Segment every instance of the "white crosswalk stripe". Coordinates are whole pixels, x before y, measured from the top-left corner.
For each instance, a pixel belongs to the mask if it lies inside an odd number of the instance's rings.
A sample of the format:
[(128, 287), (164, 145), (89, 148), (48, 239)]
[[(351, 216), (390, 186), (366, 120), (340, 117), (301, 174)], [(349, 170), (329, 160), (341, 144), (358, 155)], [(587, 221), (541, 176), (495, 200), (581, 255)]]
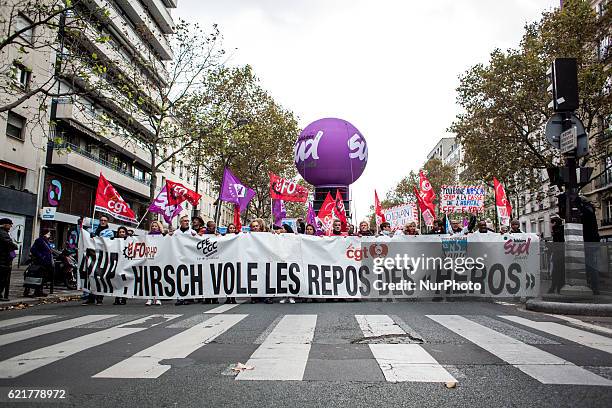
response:
[[(62, 318), (55, 315), (36, 315), (0, 320), (0, 328), (6, 328), (0, 336), (0, 346), (24, 341), (25, 350), (18, 346), (5, 348), (0, 365), (0, 379), (15, 378), (63, 360), (67, 363), (79, 360), (75, 354), (107, 344), (127, 336), (134, 336), (119, 343), (131, 351), (124, 355), (121, 347), (113, 355), (117, 360), (105, 364), (103, 360), (94, 360), (95, 369), (87, 373), (95, 379), (156, 379), (175, 369), (173, 360), (187, 358), (203, 347), (214, 347), (194, 358), (212, 353), (225, 362), (225, 356), (216, 354), (216, 349), (226, 343), (235, 346), (241, 339), (233, 333), (249, 333), (248, 346), (256, 348), (245, 364), (255, 369), (240, 372), (235, 380), (298, 381), (316, 381), (330, 378), (324, 369), (342, 370), (342, 364), (354, 364), (357, 360), (365, 369), (357, 381), (417, 382), (455, 382), (464, 375), (461, 366), (466, 359), (456, 358), (448, 344), (439, 348), (414, 343), (394, 344), (398, 340), (387, 336), (411, 337), (406, 334), (429, 339), (417, 333), (405, 323), (401, 316), (377, 315), (355, 315), (342, 330), (342, 337), (329, 332), (337, 322), (338, 316), (307, 314), (285, 314), (266, 316), (225, 313), (238, 305), (222, 305), (203, 313), (184, 315), (87, 315), (41, 325), (45, 318)], [(540, 322), (516, 316), (505, 315), (494, 318), (485, 316), (427, 315), (437, 332), (446, 332), (445, 336), (454, 336), (451, 331), (484, 350), (476, 359), (483, 359), (486, 352), (510, 364), (509, 370), (517, 369), (543, 384), (559, 384), (612, 386), (612, 379), (608, 379), (608, 367), (581, 367), (559, 342), (564, 339), (574, 342), (576, 347), (585, 346), (612, 354), (612, 338), (555, 322)], [(34, 337), (65, 330), (56, 344), (32, 349), (34, 342), (25, 342)], [(161, 340), (140, 346), (139, 339), (148, 336), (147, 330), (154, 328)], [(227, 365), (243, 361), (243, 353), (230, 346)], [(558, 339), (554, 341), (528, 343), (536, 333)], [(370, 340), (368, 345), (347, 345), (362, 335)], [(338, 345), (341, 353), (337, 359), (328, 353), (330, 344)], [(11, 327), (26, 324), (32, 325), (24, 331)], [(564, 359), (556, 355), (555, 346), (562, 350)], [(337, 381), (352, 381), (339, 375)], [(171, 332), (169, 337), (163, 335), (165, 329)], [(74, 366), (77, 372), (82, 361)], [(334, 362), (324, 361), (331, 356)]]
[(40, 326), (25, 330), (0, 335), (0, 346), (2, 346), (16, 342), (51, 333), (76, 327), (82, 325), (98, 321), (116, 316), (117, 315), (86, 315), (80, 317)]
[(317, 315), (285, 315), (250, 358), (245, 365), (256, 367), (256, 369), (243, 371), (236, 376), (237, 380), (302, 380), (310, 351), (316, 325)]
[(429, 318), (463, 337), (492, 354), (512, 365), (538, 381), (545, 384), (599, 385), (604, 386), (612, 386), (612, 381), (597, 375), (587, 370), (577, 366), (566, 360), (497, 332), (458, 315), (428, 315)]
[(54, 315), (32, 315), (28, 316), (24, 316), (16, 318), (8, 319), (0, 321), (0, 328), (4, 328), (15, 325), (19, 324), (28, 323), (36, 321), (43, 319), (54, 317)]
[(576, 343), (612, 354), (612, 339), (610, 338), (553, 322), (542, 322), (534, 321), (517, 316), (498, 316), (500, 317), (513, 322), (566, 339)]
[(140, 332), (160, 323), (154, 323), (147, 325), (147, 321), (153, 318), (160, 316), (165, 317), (166, 321), (173, 319), (180, 315), (152, 315), (97, 332), (82, 336), (56, 344), (19, 355), (4, 361), (0, 361), (0, 378), (14, 378), (39, 368), (70, 356), (87, 349), (95, 347), (134, 333)]
[[(384, 375), (386, 380), (390, 382), (456, 382), (455, 378), (443, 367), (419, 344), (369, 344), (370, 349)], [(355, 315), (356, 318), (365, 337), (377, 337), (389, 335), (401, 335), (407, 333), (387, 315)]]
[(585, 328), (602, 333), (609, 334), (607, 335), (612, 335), (612, 328), (610, 328), (585, 322), (583, 321), (569, 316), (553, 314), (548, 315), (569, 322), (573, 325)]
[(249, 315), (228, 314), (230, 315), (217, 315), (157, 344), (146, 349), (93, 376), (99, 378), (157, 378), (170, 369), (169, 365), (160, 364), (161, 360), (176, 358), (185, 358), (196, 350), (213, 340)]

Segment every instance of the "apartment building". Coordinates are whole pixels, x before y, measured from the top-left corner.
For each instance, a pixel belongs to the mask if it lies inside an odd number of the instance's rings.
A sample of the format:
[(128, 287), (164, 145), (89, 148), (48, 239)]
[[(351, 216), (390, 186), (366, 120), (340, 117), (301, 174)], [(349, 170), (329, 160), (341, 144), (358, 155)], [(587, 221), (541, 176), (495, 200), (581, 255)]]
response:
[[(153, 135), (154, 130), (146, 118), (153, 113), (144, 105), (129, 104), (127, 90), (114, 79), (140, 77), (139, 85), (164, 86), (167, 74), (165, 64), (174, 57), (167, 37), (173, 34), (175, 25), (171, 13), (178, 3), (172, 0), (85, 0), (58, 20), (59, 31), (45, 33), (46, 40), (53, 39), (50, 47), (39, 47), (19, 60), (16, 46), (2, 52), (3, 61), (15, 61), (16, 74), (12, 80), (24, 90), (54, 77), (58, 92), (64, 96), (52, 99), (47, 110), (40, 111), (38, 98), (33, 98), (0, 116), (0, 215), (10, 217), (16, 224), (12, 235), (25, 247), (21, 260), (27, 257), (27, 249), (41, 228), (51, 228), (57, 246), (61, 246), (74, 235), (78, 220), (82, 217), (87, 225), (91, 220), (98, 178), (101, 173), (114, 185), (139, 218), (144, 216), (148, 207), (152, 175), (150, 171), (150, 152), (136, 141)], [(186, 157), (177, 156), (157, 173), (157, 192), (169, 178), (195, 189), (197, 173)], [(207, 177), (201, 177), (197, 187), (203, 197), (199, 207), (203, 219), (212, 219), (216, 196)], [(28, 16), (17, 13), (18, 18), (5, 18), (4, 32), (14, 32), (28, 22)], [(96, 66), (83, 66), (81, 55), (92, 55), (103, 64), (104, 70), (96, 70)], [(220, 223), (232, 222), (233, 214), (229, 206), (222, 206)], [(76, 18), (87, 23), (83, 29), (60, 31)], [(83, 81), (83, 72), (87, 73), (89, 84), (96, 88), (96, 92), (88, 92)], [(15, 95), (6, 95), (2, 89), (0, 101), (14, 100)], [(65, 69), (58, 71), (53, 68), (60, 57)], [(12, 7), (2, 5), (3, 17), (11, 13)], [(184, 215), (191, 215), (194, 209), (185, 203)], [(42, 33), (24, 33), (35, 41)], [(140, 88), (143, 94), (156, 95), (146, 89)]]

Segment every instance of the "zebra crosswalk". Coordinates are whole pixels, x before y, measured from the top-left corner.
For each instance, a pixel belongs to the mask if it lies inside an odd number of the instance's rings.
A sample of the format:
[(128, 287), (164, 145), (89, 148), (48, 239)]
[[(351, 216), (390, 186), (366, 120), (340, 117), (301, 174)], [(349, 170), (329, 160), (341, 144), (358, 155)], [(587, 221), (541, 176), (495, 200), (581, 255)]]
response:
[[(541, 321), (513, 315), (473, 316), (431, 314), (418, 317), (421, 325), (427, 321), (435, 337), (425, 333), (417, 337), (399, 316), (384, 314), (367, 314), (347, 315), (339, 334), (329, 332), (330, 322), (337, 322), (338, 317), (329, 313), (248, 315), (240, 305), (222, 305), (203, 313), (186, 315), (178, 314), (125, 315), (95, 314), (78, 316), (30, 315), (0, 321), (0, 370), (0, 381), (19, 378), (74, 361), (79, 353), (109, 352), (114, 346), (118, 350), (111, 358), (96, 360), (98, 365), (87, 372), (87, 377), (94, 381), (113, 379), (131, 379), (154, 380), (170, 374), (177, 369), (173, 362), (196, 356), (212, 346), (215, 351), (215, 359), (232, 365), (237, 352), (250, 369), (238, 372), (234, 381), (316, 381), (320, 363), (330, 368), (329, 360), (335, 358), (329, 351), (332, 344), (343, 355), (332, 366), (358, 361), (364, 363), (360, 381), (373, 381), (427, 383), (453, 383), (470, 375), (470, 370), (462, 371), (466, 356), (459, 357), (453, 347), (439, 342), (440, 336), (463, 341), (461, 351), (471, 347), (477, 355), (487, 355), (487, 363), (476, 361), (472, 364), (490, 364), (491, 359), (507, 367), (507, 372), (526, 376), (542, 384), (612, 386), (612, 341), (612, 337), (596, 333), (593, 327), (576, 328), (576, 324), (561, 319)], [(603, 369), (595, 370), (579, 358), (567, 352), (568, 347), (587, 348), (603, 357)], [(36, 338), (54, 333), (38, 348)], [(342, 369), (334, 376), (334, 381), (343, 381)], [(248, 343), (235, 342), (247, 332)], [(223, 356), (224, 344), (229, 349), (227, 356)], [(367, 367), (375, 367), (376, 372), (367, 371)], [(75, 371), (81, 365), (75, 362)]]

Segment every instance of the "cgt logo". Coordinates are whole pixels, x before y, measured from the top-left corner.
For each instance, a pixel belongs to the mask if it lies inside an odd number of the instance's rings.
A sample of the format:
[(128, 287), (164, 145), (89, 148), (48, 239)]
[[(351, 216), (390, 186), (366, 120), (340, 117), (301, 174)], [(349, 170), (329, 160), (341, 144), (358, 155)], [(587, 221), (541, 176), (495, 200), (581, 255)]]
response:
[(216, 240), (212, 240), (209, 236), (207, 238), (197, 243), (197, 249), (202, 252), (204, 259), (218, 258), (218, 243)]
[(526, 240), (518, 239), (508, 239), (504, 244), (504, 248), (505, 254), (508, 254), (518, 256), (525, 255), (529, 255), (529, 250), (531, 243), (531, 237)]
[(143, 242), (129, 242), (127, 246), (123, 250), (123, 254), (126, 258), (130, 260), (137, 259), (154, 259), (158, 249), (156, 246), (148, 246)]
[(107, 205), (110, 210), (118, 214), (120, 214), (126, 212), (128, 208), (127, 204), (125, 202), (121, 201), (110, 200)]
[(388, 248), (386, 244), (375, 243), (368, 246), (364, 246), (355, 248), (351, 243), (346, 252), (346, 257), (358, 261), (369, 258), (376, 258), (385, 257), (388, 253)]

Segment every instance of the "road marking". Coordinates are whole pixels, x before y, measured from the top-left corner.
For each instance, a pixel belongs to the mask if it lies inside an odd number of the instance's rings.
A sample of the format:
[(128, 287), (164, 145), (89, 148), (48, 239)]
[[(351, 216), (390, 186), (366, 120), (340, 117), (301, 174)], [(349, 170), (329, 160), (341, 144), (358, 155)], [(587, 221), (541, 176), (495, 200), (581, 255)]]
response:
[(0, 321), (0, 328), (4, 328), (10, 326), (12, 326), (18, 324), (31, 322), (43, 319), (48, 318), (54, 317), (54, 315), (31, 315), (29, 316), (24, 316)]
[(170, 369), (170, 365), (160, 364), (162, 360), (178, 358), (184, 358), (225, 332), (249, 315), (235, 314), (215, 316), (163, 341), (143, 350), (124, 360), (93, 376), (97, 378), (157, 378)]
[[(80, 352), (141, 331), (162, 323), (162, 322), (151, 323), (147, 325), (147, 320), (164, 315), (152, 315), (129, 322), (107, 329), (82, 336), (56, 344), (19, 355), (0, 362), (0, 378), (14, 378), (32, 371)], [(165, 320), (168, 321), (179, 315), (167, 315)]]
[(117, 316), (115, 315), (87, 315), (76, 318), (62, 321), (41, 326), (34, 327), (30, 329), (0, 335), (0, 346), (35, 337), (67, 329), (74, 328), (78, 326)]
[(426, 315), (431, 319), (477, 345), (492, 354), (512, 365), (543, 384), (567, 384), (612, 386), (612, 381), (608, 380), (552, 354), (509, 337), (458, 315)]
[(239, 306), (241, 304), (224, 304), (204, 312), (206, 314), (220, 314), (232, 309), (235, 307)]
[(302, 381), (316, 327), (317, 315), (285, 315), (257, 349), (251, 356), (245, 365), (255, 367), (254, 370), (246, 370), (238, 374), (235, 380), (293, 380)]
[(554, 335), (588, 347), (600, 350), (612, 354), (612, 339), (607, 337), (581, 330), (554, 322), (537, 322), (517, 316), (498, 316), (504, 319)]
[(610, 328), (593, 324), (584, 322), (584, 321), (564, 315), (548, 314), (550, 316), (563, 320), (570, 322), (574, 325), (603, 333), (612, 335), (612, 328)]
[[(369, 348), (388, 382), (456, 382), (455, 378), (443, 367), (419, 344), (369, 344)], [(355, 315), (356, 319), (365, 337), (376, 337), (388, 335), (402, 335), (407, 333), (387, 315)]]

